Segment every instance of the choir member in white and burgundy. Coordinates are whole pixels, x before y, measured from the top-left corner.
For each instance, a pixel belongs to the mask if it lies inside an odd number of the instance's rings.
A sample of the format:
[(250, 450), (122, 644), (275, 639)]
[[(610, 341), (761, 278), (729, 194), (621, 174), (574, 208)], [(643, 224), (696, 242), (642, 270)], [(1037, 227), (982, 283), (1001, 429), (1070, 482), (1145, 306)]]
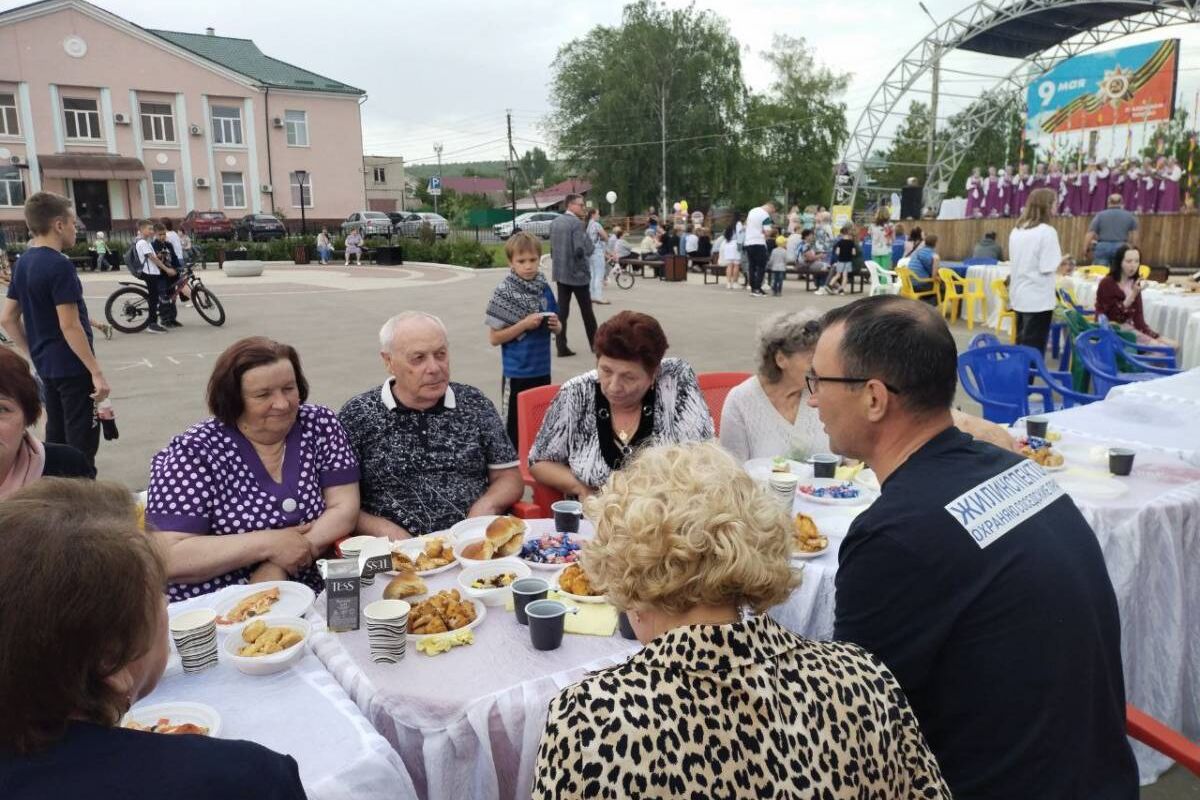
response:
[(982, 216), (983, 197), (981, 171), (979, 167), (975, 167), (966, 180), (965, 192), (966, 196), (966, 206), (965, 215), (967, 219), (977, 218)]
[(1183, 172), (1176, 158), (1172, 156), (1166, 160), (1160, 174), (1159, 188), (1157, 202), (1157, 212), (1161, 214), (1168, 213), (1179, 213), (1181, 205), (1180, 185)]

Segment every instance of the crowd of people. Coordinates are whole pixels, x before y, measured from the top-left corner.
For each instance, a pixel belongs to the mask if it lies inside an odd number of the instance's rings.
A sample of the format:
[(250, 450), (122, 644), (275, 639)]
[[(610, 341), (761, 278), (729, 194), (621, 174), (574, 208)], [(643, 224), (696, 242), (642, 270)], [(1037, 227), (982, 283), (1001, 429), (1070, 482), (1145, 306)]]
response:
[(1106, 159), (1064, 165), (1056, 161), (1035, 164), (1031, 173), (1029, 164), (1021, 163), (1015, 170), (1012, 166), (1002, 167), (974, 168), (964, 185), (967, 218), (999, 218), (1020, 216), (1032, 191), (1044, 188), (1053, 192), (1055, 212), (1064, 216), (1086, 216), (1104, 211), (1110, 194), (1119, 194), (1126, 209), (1139, 214), (1169, 214), (1181, 212), (1181, 184), (1184, 173), (1176, 157), (1160, 156), (1158, 158), (1128, 159), (1110, 164)]
[[(582, 207), (551, 233), (558, 299), (535, 267), (541, 243), (520, 233), (505, 245), (511, 271), (496, 289), (483, 317), (490, 344), (500, 347), (508, 404), (522, 388), (548, 382), (553, 336), (563, 357), (570, 297), (579, 301), (595, 366), (562, 385), (545, 416), (527, 459), (536, 481), (583, 501), (597, 532), (580, 561), (596, 587), (627, 614), (643, 649), (626, 661), (564, 688), (553, 701), (536, 761), (533, 794), (538, 800), (597, 797), (617, 786), (626, 797), (777, 795), (800, 788), (823, 797), (1135, 799), (1138, 773), (1124, 731), (1125, 698), (1116, 600), (1095, 535), (1072, 501), (998, 426), (955, 412), (957, 348), (945, 321), (930, 306), (893, 296), (867, 297), (828, 312), (784, 311), (763, 320), (754, 375), (730, 393), (717, 429), (691, 366), (670, 356), (666, 331), (650, 314), (623, 310), (597, 327), (590, 308), (591, 252)], [(97, 403), (109, 392), (86, 337), (86, 308), (54, 258), (35, 254), (15, 267), (18, 297), (29, 280), (58, 302), (53, 317), (13, 316), (10, 288), (5, 325), (38, 374), (17, 353), (0, 348), (0, 602), (0, 785), (10, 797), (56, 797), (84, 784), (116, 798), (125, 778), (175, 797), (303, 797), (294, 760), (249, 743), (163, 736), (118, 728), (123, 712), (153, 689), (167, 662), (166, 604), (238, 584), (288, 578), (323, 588), (313, 563), (351, 532), (396, 540), (443, 530), (465, 518), (503, 513), (524, 493), (511, 426), (479, 389), (450, 379), (450, 337), (438, 317), (415, 310), (392, 316), (380, 328), (378, 348), (386, 376), (334, 410), (314, 403), (298, 351), (264, 336), (236, 341), (217, 358), (206, 389), (208, 416), (174, 437), (153, 457), (142, 532), (127, 490), (102, 482), (52, 477), (95, 474), (87, 455), (71, 451), (60, 422), (41, 442), (29, 432), (40, 406)], [(838, 557), (834, 642), (805, 640), (770, 618), (802, 579), (790, 565), (793, 520), (740, 466), (745, 458), (827, 452), (870, 464), (882, 493), (852, 524)], [(1036, 229), (1044, 217), (1026, 209), (1029, 242), (1010, 242), (1015, 258), (1043, 275), (1054, 254)], [(983, 525), (987, 503), (1016, 480), (1025, 501), (1004, 525)], [(748, 236), (752, 283), (766, 272), (766, 245)], [(70, 221), (54, 217), (30, 228), (66, 235)], [(85, 370), (45, 375), (69, 353)], [(747, 232), (771, 215), (768, 204), (748, 214)], [(1034, 193), (1029, 208), (1048, 209), (1048, 192)], [(1125, 251), (1117, 289), (1128, 289)]]

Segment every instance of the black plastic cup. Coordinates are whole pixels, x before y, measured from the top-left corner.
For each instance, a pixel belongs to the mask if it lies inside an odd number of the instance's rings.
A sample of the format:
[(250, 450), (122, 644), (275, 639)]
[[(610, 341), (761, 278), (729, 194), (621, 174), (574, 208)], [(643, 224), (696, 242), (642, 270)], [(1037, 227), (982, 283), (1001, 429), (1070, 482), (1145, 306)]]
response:
[(545, 651), (554, 650), (561, 646), (565, 627), (565, 616), (569, 608), (557, 600), (536, 600), (528, 604), (525, 609), (528, 619), (531, 641), (534, 649)]
[(526, 613), (526, 607), (529, 603), (545, 599), (549, 590), (549, 582), (540, 578), (524, 578), (514, 582), (511, 587), (514, 604), (514, 610), (518, 624), (528, 625), (528, 619)]
[(1130, 475), (1133, 467), (1135, 452), (1132, 450), (1120, 448), (1114, 448), (1109, 450), (1109, 469), (1112, 474), (1116, 476), (1126, 476)]
[(1049, 420), (1043, 416), (1032, 416), (1025, 419), (1026, 432), (1028, 437), (1033, 438), (1045, 439), (1048, 431)]
[(621, 636), (626, 639), (633, 640), (637, 638), (635, 632), (625, 611), (619, 613), (618, 625)]
[(582, 514), (582, 505), (579, 501), (567, 500), (554, 502), (551, 507), (555, 523), (555, 531), (561, 533), (578, 533)]
[(840, 462), (840, 458), (832, 454), (814, 454), (810, 460), (813, 466), (815, 478), (834, 478), (836, 474), (836, 469)]

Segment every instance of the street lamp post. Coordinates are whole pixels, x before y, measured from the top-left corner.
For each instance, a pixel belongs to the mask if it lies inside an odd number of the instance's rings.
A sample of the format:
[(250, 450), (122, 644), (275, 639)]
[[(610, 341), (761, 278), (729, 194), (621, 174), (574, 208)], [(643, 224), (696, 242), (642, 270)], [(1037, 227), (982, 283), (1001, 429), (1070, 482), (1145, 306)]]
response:
[(305, 209), (305, 190), (308, 174), (306, 170), (297, 170), (296, 175), (299, 186), (300, 204), (299, 202), (302, 226), (302, 236), (307, 236)]

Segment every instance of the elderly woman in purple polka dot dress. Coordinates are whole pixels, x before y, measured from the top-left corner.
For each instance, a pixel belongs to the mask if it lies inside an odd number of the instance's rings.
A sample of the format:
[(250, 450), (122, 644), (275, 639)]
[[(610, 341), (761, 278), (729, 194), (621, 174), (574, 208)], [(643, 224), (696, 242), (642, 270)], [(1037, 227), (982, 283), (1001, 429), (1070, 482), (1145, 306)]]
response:
[(330, 409), (305, 403), (309, 391), (295, 348), (261, 337), (250, 337), (234, 343), (218, 359), (208, 385), (207, 402), (213, 416), (177, 436), (153, 459), (146, 511), (146, 522), (157, 529), (166, 546), (170, 600), (175, 601), (215, 591), (227, 585), (294, 578), (320, 591), (322, 584), (313, 562), (317, 556), (353, 530), (359, 509), (359, 466), (341, 424)]

